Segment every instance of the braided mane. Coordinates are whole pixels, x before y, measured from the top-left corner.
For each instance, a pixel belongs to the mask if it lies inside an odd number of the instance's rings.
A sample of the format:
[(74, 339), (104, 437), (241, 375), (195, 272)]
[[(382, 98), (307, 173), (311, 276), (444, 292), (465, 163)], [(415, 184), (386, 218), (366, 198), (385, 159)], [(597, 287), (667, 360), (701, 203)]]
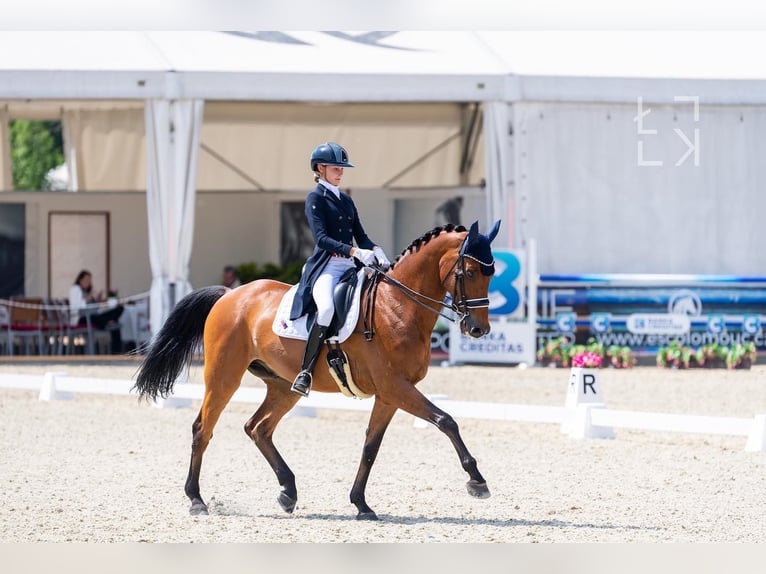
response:
[(409, 253), (414, 253), (423, 245), (429, 242), (433, 238), (445, 232), (462, 232), (468, 230), (462, 225), (457, 225), (449, 223), (440, 227), (436, 227), (425, 233), (411, 242), (409, 246), (404, 249), (391, 265), (392, 270), (400, 260), (400, 259)]

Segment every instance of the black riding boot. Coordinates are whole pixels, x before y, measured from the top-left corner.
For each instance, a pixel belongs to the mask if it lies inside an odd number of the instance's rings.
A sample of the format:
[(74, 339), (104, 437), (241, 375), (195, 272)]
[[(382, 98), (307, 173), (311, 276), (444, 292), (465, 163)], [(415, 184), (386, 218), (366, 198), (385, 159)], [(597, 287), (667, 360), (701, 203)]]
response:
[(312, 379), (312, 372), (317, 359), (328, 328), (317, 324), (314, 324), (309, 334), (300, 371), (292, 385), (291, 390), (305, 397), (309, 395)]

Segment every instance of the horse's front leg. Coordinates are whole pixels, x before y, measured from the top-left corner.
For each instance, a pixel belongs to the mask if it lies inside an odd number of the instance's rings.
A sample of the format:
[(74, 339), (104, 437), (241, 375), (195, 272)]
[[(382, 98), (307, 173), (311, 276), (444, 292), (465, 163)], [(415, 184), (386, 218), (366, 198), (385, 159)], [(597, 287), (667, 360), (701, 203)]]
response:
[(460, 435), (457, 423), (451, 416), (434, 405), (413, 385), (406, 383), (401, 385), (397, 392), (397, 407), (417, 417), (432, 423), (440, 430), (449, 437), (458, 455), (462, 467), (468, 474), (470, 478), (466, 485), (469, 495), (479, 498), (488, 498), (490, 493), (485, 480), (477, 468), (477, 462), (468, 450)]
[(384, 403), (376, 397), (372, 410), (366, 434), (361, 461), (350, 495), (350, 500), (358, 509), (357, 520), (377, 520), (378, 518), (375, 512), (366, 504), (365, 491), (370, 472), (379, 450), (385, 432), (397, 408)]

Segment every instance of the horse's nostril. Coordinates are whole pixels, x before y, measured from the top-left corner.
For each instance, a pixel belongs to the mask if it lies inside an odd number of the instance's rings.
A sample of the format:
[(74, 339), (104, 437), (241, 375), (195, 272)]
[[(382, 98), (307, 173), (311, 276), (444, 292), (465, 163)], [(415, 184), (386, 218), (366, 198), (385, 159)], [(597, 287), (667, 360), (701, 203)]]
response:
[(476, 326), (471, 329), (470, 334), (474, 337), (481, 337), (484, 333), (483, 329), (480, 327)]

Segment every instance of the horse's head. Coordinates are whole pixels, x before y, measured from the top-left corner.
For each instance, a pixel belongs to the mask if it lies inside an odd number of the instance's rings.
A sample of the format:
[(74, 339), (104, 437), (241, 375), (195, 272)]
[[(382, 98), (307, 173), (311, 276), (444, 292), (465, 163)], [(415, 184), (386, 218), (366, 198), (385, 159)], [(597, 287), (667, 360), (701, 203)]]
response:
[(460, 322), (461, 333), (477, 338), (489, 333), (490, 327), (488, 310), (489, 306), (488, 290), (490, 281), (495, 271), (491, 245), (499, 230), (500, 220), (497, 220), (487, 235), (479, 234), (477, 221), (472, 224), (460, 247), (454, 267), (454, 282), (452, 290), (453, 307), (461, 317)]

